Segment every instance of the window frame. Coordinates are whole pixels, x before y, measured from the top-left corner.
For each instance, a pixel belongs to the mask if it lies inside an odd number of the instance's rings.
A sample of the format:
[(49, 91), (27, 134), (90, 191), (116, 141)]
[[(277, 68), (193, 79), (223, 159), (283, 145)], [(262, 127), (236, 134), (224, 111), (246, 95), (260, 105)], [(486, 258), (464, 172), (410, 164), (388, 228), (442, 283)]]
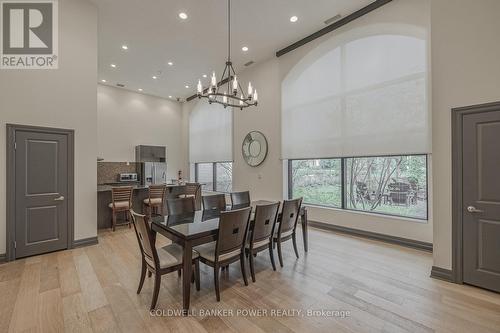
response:
[[(211, 164), (212, 166), (212, 188), (207, 191), (218, 193), (230, 193), (232, 192), (217, 191), (217, 164), (225, 163), (229, 163), (233, 164), (233, 161), (218, 161), (216, 162), (198, 162), (194, 163), (195, 180), (198, 184), (199, 176), (199, 165), (202, 164)], [(233, 179), (232, 174), (231, 175), (231, 188)]]
[[(304, 202), (305, 205), (320, 207), (324, 208), (344, 210), (352, 212), (356, 212), (401, 218), (429, 222), (429, 154), (420, 153), (418, 154), (394, 154), (380, 155), (358, 156), (331, 157), (313, 158), (301, 158), (289, 159), (287, 160), (288, 176), (287, 182), (288, 188), (288, 199), (293, 199), (292, 165), (294, 161), (325, 160), (337, 159), (341, 161), (341, 207), (332, 206), (316, 203), (312, 203)], [(388, 213), (364, 210), (348, 208), (347, 206), (346, 187), (347, 183), (346, 174), (346, 164), (348, 159), (377, 158), (400, 157), (404, 157), (407, 156), (425, 156), (426, 173), (425, 177), (426, 181), (426, 212), (425, 217), (420, 217), (392, 214)]]

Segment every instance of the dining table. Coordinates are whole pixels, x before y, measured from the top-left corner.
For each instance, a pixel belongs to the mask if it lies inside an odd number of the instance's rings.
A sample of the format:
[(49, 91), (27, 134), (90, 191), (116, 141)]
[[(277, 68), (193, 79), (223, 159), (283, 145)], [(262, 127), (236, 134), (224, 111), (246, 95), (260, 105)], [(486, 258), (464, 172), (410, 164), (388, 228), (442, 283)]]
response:
[[(227, 206), (225, 210), (215, 210), (203, 211), (199, 210), (192, 213), (176, 215), (159, 215), (151, 217), (151, 228), (152, 232), (155, 240), (158, 232), (173, 242), (183, 247), (183, 266), (182, 283), (183, 305), (184, 314), (187, 315), (189, 311), (190, 301), (192, 266), (192, 250), (195, 246), (216, 241), (218, 234), (220, 212), (248, 207), (248, 204), (244, 205), (239, 205)], [(299, 213), (301, 222), (304, 246), (306, 253), (308, 249), (307, 220), (307, 209), (302, 206)], [(253, 222), (255, 209), (256, 205), (264, 205), (274, 203), (273, 201), (263, 200), (258, 200), (251, 202), (252, 211), (250, 219), (251, 227)]]

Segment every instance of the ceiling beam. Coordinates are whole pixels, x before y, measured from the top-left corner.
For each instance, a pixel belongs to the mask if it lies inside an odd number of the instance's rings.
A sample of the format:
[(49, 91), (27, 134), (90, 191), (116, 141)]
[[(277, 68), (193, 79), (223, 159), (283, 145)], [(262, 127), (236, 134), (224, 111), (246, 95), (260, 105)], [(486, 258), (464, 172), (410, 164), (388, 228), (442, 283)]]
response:
[(368, 5), (353, 13), (339, 20), (316, 32), (286, 47), (276, 52), (276, 57), (280, 57), (316, 39), (341, 27), (375, 10), (392, 1), (393, 0), (376, 0)]

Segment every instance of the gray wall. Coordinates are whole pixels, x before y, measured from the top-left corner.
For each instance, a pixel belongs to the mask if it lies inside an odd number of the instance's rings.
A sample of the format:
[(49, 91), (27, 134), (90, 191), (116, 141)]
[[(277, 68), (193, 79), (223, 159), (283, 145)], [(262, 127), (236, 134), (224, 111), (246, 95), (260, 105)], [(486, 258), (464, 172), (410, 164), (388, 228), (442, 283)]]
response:
[(500, 10), (500, 0), (431, 0), (432, 76), (433, 140), (434, 208), (434, 265), (446, 269), (451, 269), (452, 250), (451, 227), (452, 212), (451, 201), (452, 196), (451, 167), (451, 108), (500, 100), (500, 44), (499, 40), (500, 24), (498, 17)]
[(6, 203), (6, 166), (5, 162), (6, 150), (6, 123), (10, 123), (75, 129), (75, 240), (96, 236), (96, 172), (97, 138), (96, 84), (97, 80), (97, 9), (88, 0), (60, 0), (59, 5), (59, 70), (0, 70), (0, 157), (0, 211), (4, 213), (0, 214), (0, 253), (5, 253), (6, 225), (5, 217)]

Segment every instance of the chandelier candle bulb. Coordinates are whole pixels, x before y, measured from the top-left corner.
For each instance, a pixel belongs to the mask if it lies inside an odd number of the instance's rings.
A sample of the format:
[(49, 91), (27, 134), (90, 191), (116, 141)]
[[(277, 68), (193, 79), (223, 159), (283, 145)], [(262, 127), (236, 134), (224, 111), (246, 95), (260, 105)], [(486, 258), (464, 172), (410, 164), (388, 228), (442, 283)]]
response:
[(233, 93), (236, 97), (238, 90), (238, 85), (237, 78), (238, 77), (234, 76), (233, 85), (232, 84), (233, 88)]
[(211, 78), (211, 85), (212, 87), (216, 87), (217, 85), (217, 81), (216, 76), (214, 71)]
[(258, 101), (258, 95), (257, 90), (255, 90), (253, 96), (254, 102), (257, 103)]
[(251, 82), (249, 82), (248, 87), (248, 95), (250, 99), (253, 93), (253, 88), (251, 84)]
[(199, 80), (197, 86), (197, 90), (198, 94), (201, 94), (203, 92), (203, 88), (201, 82), (201, 80)]
[(227, 104), (228, 99), (227, 98), (226, 92), (224, 92), (223, 101), (224, 104)]

